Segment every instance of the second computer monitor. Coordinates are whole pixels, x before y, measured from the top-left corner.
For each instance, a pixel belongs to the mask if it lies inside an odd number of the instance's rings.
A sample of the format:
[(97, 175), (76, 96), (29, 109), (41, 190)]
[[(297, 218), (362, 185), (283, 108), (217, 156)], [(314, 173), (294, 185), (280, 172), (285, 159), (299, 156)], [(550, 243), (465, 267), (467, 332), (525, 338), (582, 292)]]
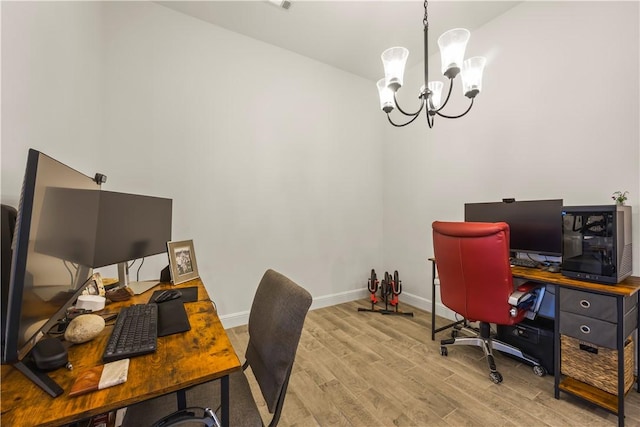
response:
[(476, 222), (507, 222), (510, 227), (510, 250), (514, 252), (552, 256), (562, 256), (562, 215), (563, 199), (551, 199), (548, 200), (514, 201), (479, 203), (465, 203), (465, 221)]

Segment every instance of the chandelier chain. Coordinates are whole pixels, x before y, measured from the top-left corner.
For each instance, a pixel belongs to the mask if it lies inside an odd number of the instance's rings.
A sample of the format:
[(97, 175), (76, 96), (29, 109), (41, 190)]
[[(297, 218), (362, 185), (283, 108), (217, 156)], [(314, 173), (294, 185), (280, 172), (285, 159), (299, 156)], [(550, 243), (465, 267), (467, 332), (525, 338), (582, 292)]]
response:
[(429, 24), (428, 23), (428, 14), (427, 9), (428, 1), (426, 0), (424, 2), (424, 11), (423, 26), (426, 28), (428, 28)]

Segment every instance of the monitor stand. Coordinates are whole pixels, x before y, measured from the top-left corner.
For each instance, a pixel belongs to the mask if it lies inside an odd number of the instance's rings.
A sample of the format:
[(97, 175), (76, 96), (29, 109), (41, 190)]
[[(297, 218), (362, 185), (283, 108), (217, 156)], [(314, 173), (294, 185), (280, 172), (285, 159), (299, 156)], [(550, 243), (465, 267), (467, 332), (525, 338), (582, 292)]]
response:
[(120, 262), (122, 263), (118, 263), (118, 274), (119, 286), (121, 287), (128, 286), (129, 284), (129, 274), (128, 263), (126, 262)]
[(73, 290), (78, 290), (81, 286), (85, 285), (86, 281), (91, 277), (92, 273), (92, 268), (82, 265), (78, 265), (78, 268), (75, 275), (73, 283)]
[(32, 366), (30, 362), (25, 362), (19, 361), (13, 364), (13, 366), (52, 397), (58, 397), (63, 393), (63, 389), (52, 379), (44, 372), (40, 371), (36, 366)]
[(118, 264), (118, 272), (119, 286), (126, 286), (133, 290), (135, 295), (143, 293), (159, 284), (158, 280), (145, 281), (137, 282), (133, 282), (129, 280), (129, 271), (127, 262), (123, 262)]

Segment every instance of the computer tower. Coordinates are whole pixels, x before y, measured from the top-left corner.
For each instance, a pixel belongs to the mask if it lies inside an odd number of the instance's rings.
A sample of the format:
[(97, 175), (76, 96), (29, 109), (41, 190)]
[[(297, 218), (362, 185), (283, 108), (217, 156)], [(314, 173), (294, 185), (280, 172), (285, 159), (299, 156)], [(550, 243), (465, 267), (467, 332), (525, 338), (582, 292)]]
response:
[[(527, 317), (521, 322), (514, 325), (497, 325), (496, 337), (498, 340), (511, 345), (519, 349), (526, 355), (538, 360), (541, 366), (550, 374), (554, 374), (554, 342), (555, 296), (556, 287), (553, 285), (547, 285), (539, 295), (541, 301), (537, 305), (534, 319)], [(520, 360), (518, 356), (513, 356), (507, 353), (502, 353), (509, 357)]]
[[(497, 331), (496, 338), (519, 349), (528, 356), (538, 360), (541, 366), (550, 374), (554, 374), (554, 320), (538, 318), (534, 320), (525, 319), (520, 323), (513, 325), (497, 325)], [(520, 360), (519, 358), (506, 353), (501, 353), (507, 356)]]
[(562, 211), (563, 231), (563, 252), (561, 273), (566, 277), (606, 284), (617, 284), (632, 274), (632, 243), (631, 220), (631, 207), (620, 205), (601, 205), (599, 206), (565, 206)]

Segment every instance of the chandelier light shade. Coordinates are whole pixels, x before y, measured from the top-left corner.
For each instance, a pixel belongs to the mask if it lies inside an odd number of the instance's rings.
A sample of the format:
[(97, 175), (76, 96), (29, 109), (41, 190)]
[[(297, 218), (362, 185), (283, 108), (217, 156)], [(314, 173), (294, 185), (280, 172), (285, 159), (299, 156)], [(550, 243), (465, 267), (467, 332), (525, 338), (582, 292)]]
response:
[(387, 113), (392, 111), (394, 107), (394, 92), (387, 86), (385, 78), (381, 78), (377, 83), (379, 93), (380, 103), (381, 109)]
[(461, 74), (463, 87), (463, 94), (468, 97), (471, 98), (475, 97), (482, 89), (482, 77), (487, 58), (476, 56), (464, 61)]
[(446, 77), (453, 78), (460, 72), (464, 60), (464, 56), (467, 44), (470, 37), (470, 32), (467, 30), (462, 28), (458, 28), (447, 31), (438, 38), (438, 45), (440, 49), (441, 56), (442, 72)]
[[(424, 83), (419, 92), (420, 106), (416, 112), (408, 113), (399, 106), (396, 96), (397, 91), (402, 87), (404, 71), (409, 52), (404, 47), (393, 47), (384, 51), (381, 56), (384, 68), (385, 77), (377, 82), (381, 108), (387, 115), (389, 122), (396, 127), (406, 126), (414, 121), (424, 109), (429, 128), (433, 127), (435, 115), (450, 119), (461, 117), (468, 113), (472, 107), (475, 97), (482, 91), (482, 78), (486, 61), (485, 57), (475, 57), (464, 60), (465, 50), (470, 37), (470, 32), (462, 28), (456, 28), (443, 33), (438, 39), (441, 56), (441, 71), (444, 76), (449, 79), (449, 87), (446, 96), (442, 101), (443, 82), (437, 81), (428, 81), (428, 22), (427, 1), (424, 1)], [(452, 116), (440, 112), (447, 104), (451, 94), (454, 80), (459, 74), (461, 75), (463, 95), (470, 99), (469, 107), (460, 114)], [(395, 123), (389, 114), (395, 109), (408, 118), (405, 123)]]
[[(442, 91), (444, 84), (440, 81), (432, 81), (428, 83), (428, 87), (431, 92), (430, 102), (431, 100), (430, 109), (436, 109), (440, 108)], [(421, 89), (421, 93), (424, 92), (424, 85)]]
[(402, 86), (405, 67), (409, 52), (405, 47), (393, 47), (384, 51), (381, 56), (384, 68), (386, 85), (396, 91)]

